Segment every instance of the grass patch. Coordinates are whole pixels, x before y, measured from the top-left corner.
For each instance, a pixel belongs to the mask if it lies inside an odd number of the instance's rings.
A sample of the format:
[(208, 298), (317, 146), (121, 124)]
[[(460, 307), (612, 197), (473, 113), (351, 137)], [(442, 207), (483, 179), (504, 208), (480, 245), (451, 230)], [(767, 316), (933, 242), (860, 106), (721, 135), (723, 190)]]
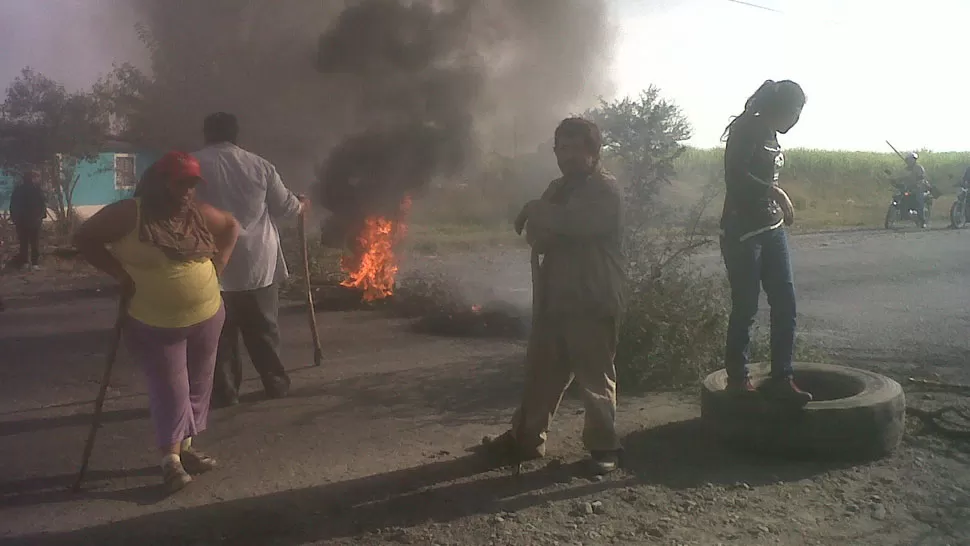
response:
[[(723, 367), (727, 325), (730, 309), (729, 289), (723, 276), (699, 273), (679, 265), (658, 280), (638, 282), (632, 291), (628, 311), (621, 329), (616, 359), (618, 386), (627, 393), (692, 389), (707, 375)], [(830, 359), (823, 347), (796, 333), (794, 361), (826, 363)], [(770, 361), (770, 338), (767, 325), (755, 324), (751, 334), (751, 362)]]

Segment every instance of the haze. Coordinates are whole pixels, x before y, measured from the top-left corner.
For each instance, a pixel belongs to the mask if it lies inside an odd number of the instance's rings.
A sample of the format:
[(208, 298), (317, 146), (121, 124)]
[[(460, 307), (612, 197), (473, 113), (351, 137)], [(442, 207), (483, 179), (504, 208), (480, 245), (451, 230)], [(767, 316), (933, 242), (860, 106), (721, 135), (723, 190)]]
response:
[[(786, 146), (884, 151), (886, 138), (901, 148), (925, 148), (938, 151), (967, 149), (962, 130), (970, 124), (970, 113), (963, 106), (964, 82), (962, 61), (964, 25), (970, 18), (970, 4), (960, 0), (926, 0), (920, 3), (889, 0), (751, 0), (778, 13), (721, 0), (614, 0), (614, 12), (619, 29), (612, 72), (618, 96), (635, 94), (652, 82), (682, 106), (695, 128), (694, 146), (716, 146), (724, 123), (739, 110), (747, 96), (766, 78), (792, 78), (801, 83), (810, 98), (801, 124), (783, 139)], [(0, 5), (0, 82), (9, 82), (26, 64), (74, 88), (88, 85), (115, 62), (128, 60), (143, 65), (144, 55), (133, 28), (134, 16), (122, 0), (4, 0)]]

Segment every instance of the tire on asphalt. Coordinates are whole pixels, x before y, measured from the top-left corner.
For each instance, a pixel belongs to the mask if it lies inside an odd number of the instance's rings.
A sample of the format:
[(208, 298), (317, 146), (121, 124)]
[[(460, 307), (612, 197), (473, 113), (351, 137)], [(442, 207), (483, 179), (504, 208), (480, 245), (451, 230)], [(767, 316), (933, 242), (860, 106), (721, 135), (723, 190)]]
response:
[(895, 227), (897, 211), (891, 204), (885, 217), (884, 225), (885, 229), (889, 230)]
[[(800, 409), (783, 407), (772, 403), (755, 394), (740, 399), (725, 392), (727, 376), (723, 369), (708, 375), (703, 382), (701, 392), (702, 419), (708, 431), (729, 446), (739, 449), (797, 458), (855, 461), (879, 459), (890, 454), (901, 444), (905, 423), (905, 396), (899, 383), (883, 375), (863, 370), (836, 365), (812, 363), (795, 363), (795, 379), (801, 387), (815, 395), (815, 401)], [(769, 366), (766, 362), (748, 366), (752, 380), (756, 386), (768, 378)]]
[(951, 225), (950, 227), (954, 229), (961, 229), (966, 226), (967, 222), (966, 214), (963, 207), (959, 201), (955, 201), (951, 206), (950, 213)]

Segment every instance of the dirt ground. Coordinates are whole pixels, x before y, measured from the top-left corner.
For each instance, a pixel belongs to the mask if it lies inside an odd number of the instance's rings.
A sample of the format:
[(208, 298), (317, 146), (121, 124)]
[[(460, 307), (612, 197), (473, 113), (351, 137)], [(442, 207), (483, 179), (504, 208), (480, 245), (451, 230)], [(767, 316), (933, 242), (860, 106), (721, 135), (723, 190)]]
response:
[[(294, 304), (283, 311), (285, 355), (293, 374), (293, 395), (285, 400), (263, 401), (251, 375), (242, 405), (213, 413), (203, 446), (224, 465), (172, 498), (160, 495), (141, 375), (123, 355), (113, 381), (86, 491), (76, 497), (65, 492), (80, 457), (114, 306), (112, 291), (65, 261), (39, 273), (6, 275), (0, 285), (10, 310), (0, 315), (0, 498), (0, 544), (49, 545), (254, 545), (292, 546), (312, 544), (537, 545), (661, 544), (666, 545), (801, 545), (805, 544), (954, 545), (970, 543), (970, 445), (925, 433), (914, 419), (903, 445), (894, 456), (871, 464), (845, 465), (779, 460), (730, 452), (707, 439), (700, 426), (696, 392), (621, 397), (618, 420), (626, 449), (626, 468), (600, 480), (586, 473), (580, 441), (582, 410), (576, 399), (567, 399), (554, 425), (548, 459), (527, 465), (518, 477), (508, 469), (490, 469), (469, 449), (504, 428), (519, 395), (524, 347), (520, 342), (439, 338), (411, 333), (406, 321), (375, 312), (321, 313), (318, 319), (328, 359), (320, 369), (308, 365), (312, 356), (303, 308)], [(928, 408), (952, 401), (943, 395), (913, 392), (909, 401)], [(878, 369), (877, 362), (855, 363)]]

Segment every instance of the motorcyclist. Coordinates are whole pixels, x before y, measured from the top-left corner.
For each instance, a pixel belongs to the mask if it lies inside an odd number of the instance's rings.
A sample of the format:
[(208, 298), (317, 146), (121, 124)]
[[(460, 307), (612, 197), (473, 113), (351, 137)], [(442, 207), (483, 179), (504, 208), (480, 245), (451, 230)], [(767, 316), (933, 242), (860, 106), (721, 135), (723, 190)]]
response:
[(906, 172), (900, 176), (894, 178), (892, 183), (908, 192), (915, 201), (919, 224), (923, 228), (927, 227), (926, 209), (927, 201), (927, 193), (932, 192), (932, 188), (926, 177), (925, 169), (918, 163), (919, 155), (915, 152), (909, 152), (903, 157), (906, 164)]

